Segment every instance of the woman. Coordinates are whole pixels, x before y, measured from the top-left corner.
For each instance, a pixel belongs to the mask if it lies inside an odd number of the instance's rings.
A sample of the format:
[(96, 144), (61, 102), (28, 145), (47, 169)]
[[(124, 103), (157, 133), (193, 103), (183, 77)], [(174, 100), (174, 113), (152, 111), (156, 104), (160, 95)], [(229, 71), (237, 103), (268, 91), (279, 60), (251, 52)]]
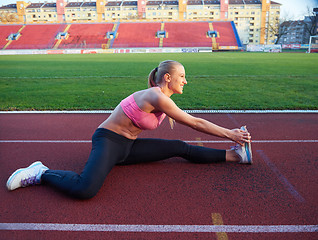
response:
[[(10, 190), (35, 184), (44, 183), (52, 186), (75, 198), (86, 199), (91, 198), (97, 194), (110, 170), (117, 164), (121, 165), (157, 161), (173, 157), (182, 157), (192, 162), (199, 163), (207, 163), (233, 161), (252, 164), (250, 141), (250, 135), (244, 128), (231, 130), (216, 125), (203, 119), (194, 117), (179, 109), (171, 99), (171, 94), (183, 94), (183, 87), (187, 84), (184, 67), (179, 62), (168, 60), (160, 63), (149, 75), (148, 83), (150, 88), (136, 92), (125, 99), (117, 106), (113, 112), (96, 130), (92, 138), (92, 151), (81, 175), (70, 171), (50, 170), (39, 161), (34, 163), (27, 168), (16, 170), (7, 181), (7, 188)], [(179, 140), (147, 139), (137, 139), (138, 134), (145, 130), (152, 130), (159, 126), (166, 115), (177, 122), (188, 126), (200, 132), (228, 139), (238, 143), (236, 147), (229, 150), (219, 150), (191, 145)]]

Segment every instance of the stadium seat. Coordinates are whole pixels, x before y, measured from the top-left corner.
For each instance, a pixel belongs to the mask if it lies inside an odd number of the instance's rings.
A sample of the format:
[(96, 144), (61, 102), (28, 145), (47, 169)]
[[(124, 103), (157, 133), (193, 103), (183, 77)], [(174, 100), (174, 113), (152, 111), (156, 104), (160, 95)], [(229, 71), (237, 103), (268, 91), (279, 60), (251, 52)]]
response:
[(69, 49), (76, 48), (101, 48), (102, 44), (106, 44), (108, 40), (106, 37), (107, 32), (112, 30), (113, 24), (72, 24), (68, 31), (68, 37), (66, 40), (62, 40), (58, 48), (66, 49), (71, 48)]
[(213, 22), (213, 29), (219, 33), (219, 38), (216, 38), (216, 40), (220, 47), (221, 46), (238, 46), (238, 44), (232, 27), (231, 22)]
[(7, 39), (10, 34), (12, 34), (17, 33), (22, 26), (23, 25), (1, 25), (0, 28), (0, 49), (4, 49), (3, 48), (7, 43), (8, 42)]
[(6, 48), (9, 49), (50, 49), (54, 46), (55, 38), (56, 34), (63, 28), (63, 24), (38, 24), (36, 25), (26, 25), (20, 33), (21, 33), (21, 35), (19, 39), (15, 41), (12, 41), (10, 45)]
[(165, 29), (167, 33), (168, 37), (163, 40), (163, 47), (211, 47), (212, 45), (211, 38), (208, 38), (207, 35), (209, 28), (208, 22), (184, 22), (172, 23), (168, 22), (170, 23), (165, 23)]
[(112, 48), (130, 48), (159, 47), (159, 38), (156, 38), (156, 34), (158, 30), (160, 30), (161, 22), (157, 22), (155, 23), (120, 23), (118, 30), (118, 37), (114, 41)]

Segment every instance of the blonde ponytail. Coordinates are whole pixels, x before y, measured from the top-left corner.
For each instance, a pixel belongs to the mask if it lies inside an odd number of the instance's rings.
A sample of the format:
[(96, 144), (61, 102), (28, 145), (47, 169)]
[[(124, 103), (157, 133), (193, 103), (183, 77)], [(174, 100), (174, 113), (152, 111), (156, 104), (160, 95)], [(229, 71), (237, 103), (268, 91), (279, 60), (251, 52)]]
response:
[(158, 67), (157, 67), (153, 69), (150, 73), (148, 77), (148, 87), (155, 87), (157, 85), (156, 80), (157, 74), (156, 74), (158, 71)]

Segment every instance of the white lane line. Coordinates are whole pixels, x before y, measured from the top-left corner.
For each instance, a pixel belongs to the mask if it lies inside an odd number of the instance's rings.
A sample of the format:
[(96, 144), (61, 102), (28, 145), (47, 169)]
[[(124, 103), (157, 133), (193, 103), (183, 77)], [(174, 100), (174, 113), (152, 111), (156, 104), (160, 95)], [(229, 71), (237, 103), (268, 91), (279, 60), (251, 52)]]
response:
[[(91, 140), (0, 140), (0, 143), (91, 143)], [(318, 143), (318, 140), (253, 140), (252, 143)], [(217, 140), (185, 140), (185, 142), (190, 143), (233, 143), (232, 141), (222, 140), (221, 141)]]
[(289, 193), (299, 202), (305, 202), (305, 200), (301, 195), (295, 188), (288, 180), (279, 170), (276, 166), (262, 150), (257, 150), (256, 152), (260, 155), (263, 160), (273, 172)]
[(42, 230), (51, 231), (81, 231), (104, 232), (176, 232), (201, 233), (205, 232), (214, 233), (218, 232), (247, 233), (279, 233), (302, 232), (318, 232), (318, 225), (135, 225), (113, 224), (70, 224), (48, 223), (0, 223), (0, 230), (19, 230), (44, 231)]

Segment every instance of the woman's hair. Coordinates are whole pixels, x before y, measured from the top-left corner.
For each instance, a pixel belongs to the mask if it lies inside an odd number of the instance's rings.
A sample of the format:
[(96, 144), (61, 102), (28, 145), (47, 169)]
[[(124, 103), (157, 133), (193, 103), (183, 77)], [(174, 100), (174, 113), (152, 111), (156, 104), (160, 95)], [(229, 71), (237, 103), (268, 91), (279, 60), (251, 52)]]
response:
[(171, 74), (171, 73), (176, 65), (182, 65), (179, 62), (171, 60), (168, 60), (161, 62), (158, 67), (154, 68), (150, 73), (148, 77), (148, 85), (149, 87), (153, 87), (158, 86), (158, 85), (162, 80), (164, 75), (167, 73)]

